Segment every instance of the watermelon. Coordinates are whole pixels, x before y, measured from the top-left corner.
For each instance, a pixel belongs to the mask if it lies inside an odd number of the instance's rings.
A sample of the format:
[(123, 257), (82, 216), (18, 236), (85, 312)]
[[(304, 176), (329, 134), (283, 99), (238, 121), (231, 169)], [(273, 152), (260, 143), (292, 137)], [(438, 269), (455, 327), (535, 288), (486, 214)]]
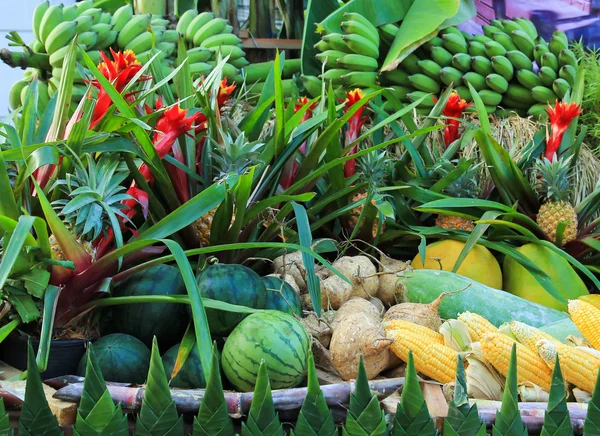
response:
[[(265, 307), (266, 296), (266, 289), (261, 277), (248, 267), (235, 264), (213, 264), (206, 269), (198, 276), (198, 284), (202, 297), (223, 301), (228, 303), (261, 309)], [(206, 309), (206, 314), (212, 335), (227, 335), (248, 315), (213, 309)]]
[[(97, 362), (106, 381), (141, 384), (145, 382), (149, 367), (151, 353), (148, 347), (142, 342), (133, 336), (119, 333), (103, 336), (94, 342), (94, 350)], [(84, 377), (86, 368), (87, 356), (83, 355), (78, 367), (78, 374)]]
[(301, 316), (302, 314), (302, 309), (299, 296), (289, 283), (280, 278), (272, 276), (268, 276), (262, 278), (266, 288), (266, 298), (265, 309), (278, 310), (284, 312)]
[[(176, 377), (170, 380), (170, 386), (175, 388), (190, 389), (198, 389), (206, 387), (206, 381), (202, 370), (201, 363), (197, 347), (195, 345), (187, 358), (183, 366), (176, 376)], [(164, 368), (168, 378), (170, 379), (176, 360), (179, 347), (179, 343), (168, 350), (162, 357)]]
[(280, 311), (266, 310), (249, 315), (232, 332), (227, 339), (222, 352), (222, 368), (227, 378), (234, 387), (242, 391), (248, 392), (254, 389), (261, 361), (264, 360), (267, 364), (270, 382), (273, 389), (291, 388), (299, 385), (304, 379), (307, 369), (307, 359), (311, 349), (311, 339), (302, 324), (292, 315)]
[[(186, 307), (182, 304), (162, 303), (119, 304), (113, 308), (109, 324), (102, 332), (122, 333), (134, 336), (151, 348), (153, 337), (156, 336), (159, 345), (164, 351), (181, 340), (189, 320)], [(186, 289), (179, 269), (168, 265), (157, 265), (132, 275), (118, 284), (113, 293), (114, 297), (121, 297), (151, 295), (187, 295)]]

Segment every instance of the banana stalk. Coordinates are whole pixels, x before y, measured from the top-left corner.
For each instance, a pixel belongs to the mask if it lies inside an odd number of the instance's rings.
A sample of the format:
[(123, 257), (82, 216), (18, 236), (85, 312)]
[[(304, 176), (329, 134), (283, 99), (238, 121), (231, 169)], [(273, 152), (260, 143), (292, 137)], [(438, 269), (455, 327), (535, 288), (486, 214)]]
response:
[(0, 58), (4, 63), (13, 68), (20, 68), (24, 69), (29, 68), (36, 68), (42, 70), (50, 70), (51, 68), (48, 54), (38, 53), (31, 53), (26, 51), (22, 52), (14, 52), (5, 48), (0, 51)]

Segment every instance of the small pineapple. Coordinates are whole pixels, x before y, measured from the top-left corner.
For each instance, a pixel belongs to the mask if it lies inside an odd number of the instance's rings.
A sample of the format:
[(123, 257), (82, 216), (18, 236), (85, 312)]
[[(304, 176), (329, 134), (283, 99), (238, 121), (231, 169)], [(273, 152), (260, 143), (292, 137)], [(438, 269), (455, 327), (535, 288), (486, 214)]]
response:
[(543, 197), (545, 201), (540, 208), (537, 215), (536, 221), (540, 228), (544, 231), (551, 241), (556, 242), (556, 235), (558, 226), (561, 222), (566, 224), (562, 237), (562, 245), (575, 240), (577, 236), (578, 219), (574, 207), (570, 202), (571, 188), (571, 180), (572, 176), (570, 168), (570, 158), (566, 159), (559, 159), (555, 157), (552, 161), (545, 158), (536, 161), (536, 168), (539, 175), (538, 182), (538, 191)]
[[(449, 184), (442, 192), (454, 198), (478, 198), (480, 191), (477, 179), (481, 164), (477, 164), (471, 166), (457, 179)], [(447, 229), (468, 231), (472, 231), (475, 226), (474, 221), (460, 216), (444, 215), (438, 215), (435, 222), (436, 226)], [(440, 179), (446, 176), (460, 164), (464, 162), (465, 158), (460, 158), (456, 165), (452, 162), (446, 159), (440, 159), (434, 169), (434, 174)]]
[[(242, 175), (251, 165), (260, 163), (257, 158), (264, 144), (257, 142), (248, 142), (243, 131), (234, 141), (230, 133), (225, 134), (222, 130), (220, 135), (223, 139), (224, 145), (214, 144), (213, 151), (213, 159), (219, 174), (216, 179), (225, 179), (231, 175)], [(216, 212), (219, 206), (217, 206), (195, 221), (192, 226), (202, 245), (207, 247), (210, 243), (210, 234), (213, 221)]]

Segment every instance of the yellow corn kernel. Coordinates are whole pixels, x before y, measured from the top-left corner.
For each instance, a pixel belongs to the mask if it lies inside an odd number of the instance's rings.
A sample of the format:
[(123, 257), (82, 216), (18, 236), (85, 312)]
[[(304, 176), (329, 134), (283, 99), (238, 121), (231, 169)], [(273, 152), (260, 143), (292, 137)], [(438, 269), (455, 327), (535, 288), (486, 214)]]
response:
[(600, 294), (587, 294), (589, 295), (585, 295), (578, 297), (578, 299), (586, 302), (589, 303), (595, 307), (599, 309), (600, 309)]
[(596, 349), (600, 349), (600, 310), (591, 304), (581, 300), (569, 300), (568, 305), (568, 310), (575, 325), (589, 343)]
[(540, 356), (535, 353), (525, 346), (515, 341), (507, 335), (499, 333), (488, 333), (482, 338), (481, 343), (482, 350), (485, 357), (502, 375), (506, 376), (508, 372), (508, 368), (513, 344), (516, 343), (517, 361), (517, 378), (519, 383), (532, 382), (548, 392), (551, 384), (552, 371)]
[(402, 320), (395, 320), (384, 324), (386, 335), (394, 340), (389, 349), (403, 361), (407, 363), (409, 351), (413, 350), (413, 357), (417, 370), (424, 367), (423, 358), (425, 349), (432, 344), (444, 344), (443, 335), (428, 328), (414, 323)]
[(600, 359), (578, 348), (568, 346), (559, 342), (542, 339), (537, 344), (539, 354), (549, 367), (553, 369), (555, 362), (557, 352), (558, 353), (561, 370), (566, 381), (587, 392), (593, 392), (600, 364)]
[(487, 333), (494, 333), (498, 331), (498, 329), (486, 319), (480, 315), (467, 311), (459, 314), (458, 319), (466, 324), (468, 328), (471, 340), (475, 342), (479, 342), (483, 336)]
[(537, 344), (539, 340), (545, 339), (552, 342), (557, 341), (554, 337), (536, 328), (521, 322), (515, 321), (511, 321), (510, 324), (511, 331), (518, 341), (537, 354), (538, 352)]
[(432, 379), (444, 384), (452, 382), (455, 380), (458, 352), (447, 346), (439, 344), (432, 344), (425, 348), (423, 359), (423, 368), (416, 367), (417, 371), (431, 378)]
[(405, 330), (416, 333), (423, 337), (423, 338), (427, 338), (430, 342), (435, 342), (443, 344), (443, 335), (436, 331), (429, 328), (409, 321), (401, 320), (392, 320), (385, 323), (384, 327), (386, 331), (391, 330)]

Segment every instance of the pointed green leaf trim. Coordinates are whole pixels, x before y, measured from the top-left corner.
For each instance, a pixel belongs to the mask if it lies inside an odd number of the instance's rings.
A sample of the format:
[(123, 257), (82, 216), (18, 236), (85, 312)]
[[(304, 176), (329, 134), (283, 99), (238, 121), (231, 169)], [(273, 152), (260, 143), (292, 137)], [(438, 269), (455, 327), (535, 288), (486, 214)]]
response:
[(248, 418), (242, 425), (241, 436), (284, 436), (285, 434), (281, 423), (274, 407), (267, 366), (263, 359), (260, 366)]
[(184, 434), (184, 427), (182, 418), (178, 414), (175, 403), (172, 399), (167, 377), (164, 369), (156, 338), (154, 336), (150, 365), (147, 382), (141, 409), (136, 424), (136, 435), (141, 436), (178, 436)]
[(522, 419), (518, 407), (517, 372), (517, 367), (516, 344), (513, 344), (508, 372), (507, 374), (505, 388), (503, 394), (501, 409), (497, 412), (495, 424), (493, 425), (492, 436), (528, 436), (527, 428), (523, 424)]
[(412, 351), (410, 351), (406, 369), (405, 384), (403, 388), (400, 402), (397, 407), (392, 435), (395, 436), (436, 436), (437, 434), (434, 423), (429, 414), (427, 406), (420, 387), (414, 363)]
[(458, 356), (456, 375), (456, 381), (453, 398), (449, 404), (448, 416), (444, 420), (444, 429), (443, 434), (446, 436), (452, 435), (465, 436), (486, 436), (486, 425), (479, 417), (477, 405), (469, 406), (466, 379), (463, 360), (461, 355)]
[(291, 431), (291, 435), (306, 436), (337, 436), (339, 433), (335, 426), (332, 414), (329, 409), (319, 383), (314, 360), (314, 356), (310, 354), (308, 364), (308, 370), (307, 393), (298, 417), (295, 429)]
[(567, 405), (567, 395), (558, 357), (557, 355), (552, 377), (552, 382), (549, 396), (548, 407), (545, 414), (543, 426), (540, 433), (541, 436), (572, 436), (574, 433)]
[(198, 415), (194, 420), (193, 431), (192, 436), (233, 436), (235, 433), (233, 423), (229, 417), (228, 408), (225, 398), (222, 384), (218, 353), (216, 343), (213, 343), (213, 352), (212, 365), (204, 396), (200, 406)]
[(116, 435), (125, 436), (129, 435), (129, 428), (127, 415), (123, 415), (120, 405), (115, 405), (107, 389), (105, 381), (98, 365), (96, 359), (92, 344), (88, 344), (87, 359), (84, 385), (75, 425), (73, 430), (75, 435), (85, 436), (102, 435)]
[(350, 403), (345, 425), (342, 432), (344, 436), (361, 436), (365, 435), (374, 436), (384, 436), (389, 434), (389, 430), (385, 418), (385, 414), (381, 407), (377, 396), (371, 392), (363, 360), (361, 355), (359, 363), (358, 373), (355, 385), (355, 390), (350, 397)]
[(587, 436), (600, 436), (600, 372), (599, 370), (593, 394), (591, 400), (588, 404), (587, 416), (584, 425), (583, 433)]
[(64, 435), (57, 422), (57, 418), (53, 415), (47, 402), (40, 375), (36, 362), (33, 348), (30, 342), (28, 344), (28, 369), (24, 401), (21, 407), (21, 413), (18, 432), (20, 436), (55, 436)]
[(0, 436), (11, 436), (14, 434), (13, 430), (10, 426), (9, 417), (6, 411), (4, 406), (4, 402), (2, 398), (0, 398)]

